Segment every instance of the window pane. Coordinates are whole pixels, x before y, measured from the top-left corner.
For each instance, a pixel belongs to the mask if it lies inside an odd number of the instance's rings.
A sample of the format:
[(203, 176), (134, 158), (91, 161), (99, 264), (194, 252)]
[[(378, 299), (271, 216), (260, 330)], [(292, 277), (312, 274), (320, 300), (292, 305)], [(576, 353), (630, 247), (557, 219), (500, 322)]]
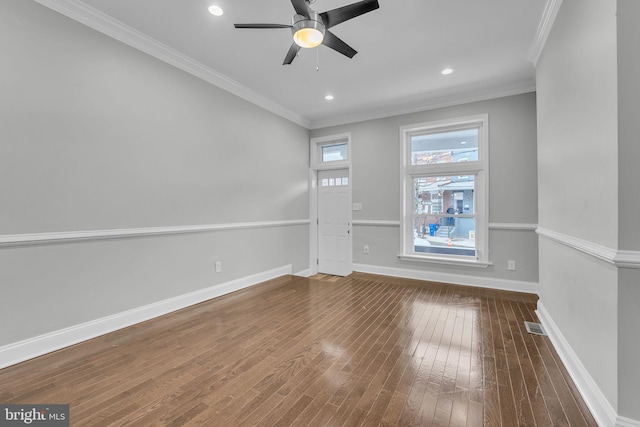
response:
[(413, 207), (414, 252), (419, 253), (431, 253), (453, 255), (475, 256), (475, 231), (476, 227), (475, 208), (475, 176), (449, 176), (419, 177), (413, 179), (414, 190)]
[(327, 162), (344, 160), (348, 160), (348, 156), (347, 143), (340, 143), (342, 144), (329, 145), (321, 147), (322, 151), (322, 162)]
[(468, 161), (478, 161), (478, 138), (479, 128), (468, 129), (428, 134), (411, 135), (411, 165), (422, 165)]

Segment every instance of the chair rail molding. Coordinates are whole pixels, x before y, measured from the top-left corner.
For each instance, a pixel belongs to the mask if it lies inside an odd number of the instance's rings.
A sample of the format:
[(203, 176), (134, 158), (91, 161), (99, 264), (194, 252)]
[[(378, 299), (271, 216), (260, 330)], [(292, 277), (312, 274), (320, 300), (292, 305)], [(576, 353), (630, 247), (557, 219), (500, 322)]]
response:
[(209, 232), (225, 230), (246, 229), (306, 225), (310, 224), (310, 219), (298, 219), (296, 220), (264, 221), (256, 222), (229, 223), (197, 225), (152, 227), (144, 228), (94, 230), (36, 233), (8, 235), (0, 235), (0, 247), (15, 246), (38, 245), (69, 242), (111, 239), (118, 239), (151, 236), (196, 233)]
[[(498, 230), (530, 231), (534, 231), (537, 229), (538, 225), (534, 223), (501, 223), (489, 222), (489, 229)], [(358, 220), (355, 219), (351, 222), (356, 226), (375, 226), (398, 227), (400, 226), (400, 221), (394, 220), (376, 220), (378, 219), (366, 220), (362, 219)]]
[(400, 221), (390, 220), (357, 220), (353, 219), (352, 224), (355, 226), (375, 226), (396, 227), (400, 227)]
[(492, 230), (501, 230), (524, 231), (534, 231), (538, 228), (537, 224), (531, 223), (500, 223), (490, 222), (488, 226)]
[(535, 230), (538, 235), (551, 240), (578, 251), (594, 257), (603, 261), (614, 265), (619, 268), (640, 269), (640, 251), (620, 250), (561, 233), (540, 227)]
[(354, 263), (353, 267), (354, 271), (389, 276), (454, 284), (459, 285), (527, 293), (538, 294), (539, 286), (537, 282), (531, 282), (497, 278), (486, 276), (466, 275), (462, 274), (438, 272), (405, 268), (389, 267), (367, 264), (358, 264)]

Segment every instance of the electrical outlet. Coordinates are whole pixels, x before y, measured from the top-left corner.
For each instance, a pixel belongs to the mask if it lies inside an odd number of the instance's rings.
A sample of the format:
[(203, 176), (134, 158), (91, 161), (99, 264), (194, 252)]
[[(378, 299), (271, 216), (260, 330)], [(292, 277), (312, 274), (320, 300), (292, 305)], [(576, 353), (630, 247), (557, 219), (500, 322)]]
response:
[(368, 245), (364, 245), (363, 252), (365, 254), (369, 254), (369, 247)]
[(222, 262), (220, 261), (216, 261), (215, 266), (215, 272), (217, 273), (222, 271)]
[(508, 260), (507, 265), (508, 270), (513, 271), (517, 270), (516, 269), (516, 261), (514, 260)]

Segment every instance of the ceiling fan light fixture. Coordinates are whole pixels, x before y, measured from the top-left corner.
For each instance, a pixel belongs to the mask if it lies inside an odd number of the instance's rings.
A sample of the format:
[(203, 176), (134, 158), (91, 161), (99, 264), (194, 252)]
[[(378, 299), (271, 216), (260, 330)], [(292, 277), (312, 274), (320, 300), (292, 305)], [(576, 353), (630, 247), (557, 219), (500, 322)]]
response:
[(318, 46), (322, 43), (324, 36), (322, 32), (316, 29), (312, 28), (302, 28), (293, 34), (294, 40), (297, 45), (303, 48), (313, 48)]
[(317, 13), (311, 10), (309, 18), (297, 14), (294, 18), (294, 22), (292, 28), (294, 42), (299, 46), (303, 48), (313, 48), (319, 46), (323, 42), (325, 30), (325, 27)]
[(212, 15), (217, 16), (221, 16), (223, 15), (223, 11), (222, 8), (216, 5), (211, 5), (208, 9), (208, 10)]

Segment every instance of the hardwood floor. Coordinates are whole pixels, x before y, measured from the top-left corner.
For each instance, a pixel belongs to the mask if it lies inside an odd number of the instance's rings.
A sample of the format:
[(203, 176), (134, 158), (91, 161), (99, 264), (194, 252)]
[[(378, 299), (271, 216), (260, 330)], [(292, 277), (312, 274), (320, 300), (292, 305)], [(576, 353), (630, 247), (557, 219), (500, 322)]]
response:
[(0, 403), (70, 403), (71, 426), (180, 426), (184, 425), (233, 426), (239, 425), (310, 426), (395, 425), (414, 426), (597, 426), (547, 338), (526, 333), (523, 321), (538, 321), (534, 313), (537, 296), (356, 273), (346, 278), (326, 280), (286, 276), (67, 348), (0, 371)]

